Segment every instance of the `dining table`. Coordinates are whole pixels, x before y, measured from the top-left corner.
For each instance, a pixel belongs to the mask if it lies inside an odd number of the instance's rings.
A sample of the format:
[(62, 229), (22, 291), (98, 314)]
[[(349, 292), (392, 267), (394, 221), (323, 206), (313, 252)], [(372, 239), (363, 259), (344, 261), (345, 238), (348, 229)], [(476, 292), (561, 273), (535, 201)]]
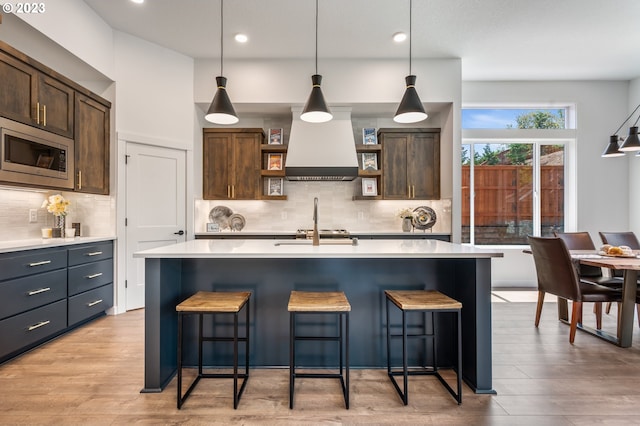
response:
[[(628, 257), (608, 256), (592, 250), (571, 250), (570, 254), (574, 261), (581, 264), (623, 271), (622, 288), (622, 300), (619, 305), (619, 316), (617, 326), (617, 332), (615, 336), (603, 330), (597, 330), (579, 323), (578, 327), (584, 331), (611, 342), (626, 349), (631, 346), (634, 326), (634, 313), (636, 301), (638, 272), (640, 268), (640, 252), (635, 251), (633, 255)], [(558, 312), (560, 320), (569, 323), (568, 306), (567, 300), (558, 298)]]

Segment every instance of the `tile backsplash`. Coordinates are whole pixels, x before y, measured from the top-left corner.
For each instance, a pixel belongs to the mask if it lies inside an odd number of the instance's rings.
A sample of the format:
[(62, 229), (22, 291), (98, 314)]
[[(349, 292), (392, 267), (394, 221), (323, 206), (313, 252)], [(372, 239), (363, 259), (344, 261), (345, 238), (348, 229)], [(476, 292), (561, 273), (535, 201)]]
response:
[(313, 197), (319, 198), (318, 211), (320, 229), (345, 229), (351, 232), (401, 232), (401, 220), (396, 214), (403, 208), (415, 208), (419, 206), (429, 206), (436, 212), (437, 220), (431, 231), (435, 233), (451, 233), (451, 199), (431, 200), (407, 200), (401, 201), (379, 200), (351, 200), (358, 187), (358, 180), (354, 182), (284, 182), (286, 201), (237, 201), (215, 200), (196, 200), (194, 211), (195, 233), (205, 232), (210, 210), (214, 207), (222, 205), (245, 217), (246, 221), (244, 231), (262, 232), (266, 231), (291, 232), (301, 228), (313, 228)]
[[(36, 238), (41, 238), (41, 228), (51, 227), (53, 223), (53, 215), (41, 207), (44, 200), (49, 196), (58, 193), (70, 201), (69, 212), (66, 219), (66, 226), (70, 228), (72, 222), (80, 222), (82, 236), (115, 236), (115, 199), (109, 196), (50, 190), (32, 190), (9, 187), (0, 187), (0, 240), (6, 241)], [(33, 208), (37, 213), (37, 222), (29, 223), (29, 212)]]

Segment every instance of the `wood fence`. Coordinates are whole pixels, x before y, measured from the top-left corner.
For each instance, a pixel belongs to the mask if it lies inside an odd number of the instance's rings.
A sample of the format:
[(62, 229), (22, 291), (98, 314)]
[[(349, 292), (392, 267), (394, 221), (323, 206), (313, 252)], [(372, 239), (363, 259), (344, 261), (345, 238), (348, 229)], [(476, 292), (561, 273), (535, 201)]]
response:
[[(526, 235), (531, 233), (533, 218), (533, 168), (527, 165), (475, 165), (474, 169), (475, 175), (475, 219), (476, 243), (482, 243), (482, 239), (496, 242), (508, 238), (504, 232), (497, 232), (501, 228), (509, 228), (509, 233), (513, 235), (514, 243), (526, 242)], [(560, 165), (541, 166), (541, 209), (542, 235), (550, 234), (544, 229), (563, 229), (564, 217), (564, 166)], [(463, 235), (470, 224), (470, 166), (462, 166), (462, 217)], [(480, 234), (487, 234), (486, 238), (478, 238)], [(483, 232), (482, 227), (489, 228)]]

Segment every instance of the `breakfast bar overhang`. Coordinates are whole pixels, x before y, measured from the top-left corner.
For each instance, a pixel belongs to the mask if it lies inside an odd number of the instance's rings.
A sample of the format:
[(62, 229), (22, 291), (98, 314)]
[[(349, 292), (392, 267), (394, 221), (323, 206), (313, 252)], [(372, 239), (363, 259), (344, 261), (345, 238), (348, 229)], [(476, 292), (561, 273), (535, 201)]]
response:
[[(176, 373), (177, 317), (175, 306), (198, 290), (213, 291), (252, 291), (251, 334), (251, 368), (288, 366), (288, 342), (289, 320), (286, 304), (291, 290), (344, 291), (351, 304), (351, 364), (353, 368), (386, 368), (384, 289), (435, 289), (462, 302), (463, 362), (463, 379), (477, 393), (495, 393), (492, 386), (491, 277), (491, 258), (504, 256), (501, 252), (434, 240), (362, 240), (352, 245), (322, 240), (320, 246), (312, 246), (309, 240), (193, 240), (138, 252), (133, 256), (145, 259), (145, 375), (143, 392), (160, 392)], [(449, 331), (451, 325), (447, 320), (438, 322), (438, 335), (444, 335), (442, 344), (438, 339), (438, 359), (446, 362), (451, 352), (446, 348), (453, 335)], [(318, 356), (312, 346), (306, 357)], [(425, 318), (420, 325), (433, 326)], [(309, 327), (327, 327), (326, 323)]]

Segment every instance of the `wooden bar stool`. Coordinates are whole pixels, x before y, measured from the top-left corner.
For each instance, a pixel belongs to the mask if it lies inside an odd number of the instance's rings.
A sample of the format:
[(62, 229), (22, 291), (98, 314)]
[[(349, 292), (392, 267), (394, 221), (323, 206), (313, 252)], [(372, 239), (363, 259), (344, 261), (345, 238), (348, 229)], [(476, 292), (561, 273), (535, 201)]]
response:
[[(387, 342), (387, 364), (388, 374), (393, 384), (405, 405), (408, 405), (408, 375), (435, 375), (460, 405), (462, 401), (461, 382), (462, 364), (461, 303), (435, 290), (409, 290), (405, 291), (385, 290), (386, 302)], [(436, 354), (436, 314), (441, 312), (457, 312), (457, 369), (457, 394), (440, 374)], [(433, 351), (433, 366), (425, 370), (409, 371), (407, 357), (407, 338), (431, 339)], [(433, 332), (429, 334), (425, 329), (422, 334), (407, 335), (407, 312), (431, 312)], [(402, 371), (392, 370), (391, 363), (391, 337), (401, 337), (403, 362)], [(390, 331), (390, 302), (402, 311), (402, 334), (392, 335)], [(394, 376), (403, 376), (403, 390), (401, 390)]]
[[(290, 315), (290, 408), (293, 409), (295, 378), (339, 378), (344, 397), (346, 409), (349, 409), (349, 314), (351, 307), (344, 292), (323, 292), (291, 291), (288, 307)], [(296, 373), (295, 350), (295, 342), (304, 340), (331, 341), (339, 341), (339, 373)], [(336, 314), (339, 318), (339, 336), (296, 336), (296, 318), (297, 314)], [(343, 363), (343, 345), (345, 349), (345, 359)], [(344, 333), (343, 332), (343, 317), (345, 318)], [(345, 371), (343, 376), (343, 364)]]
[[(201, 378), (233, 378), (234, 384), (234, 409), (237, 409), (238, 403), (246, 385), (249, 374), (249, 351), (250, 305), (251, 292), (211, 292), (199, 291), (176, 306), (178, 314), (178, 341), (177, 364), (177, 406), (179, 410)], [(182, 397), (182, 389), (183, 315), (198, 314), (198, 375)], [(233, 342), (233, 373), (203, 373), (203, 342)], [(203, 315), (233, 314), (233, 337), (221, 337), (203, 336)], [(245, 373), (238, 373), (238, 342), (245, 342)], [(244, 307), (246, 315), (246, 329), (244, 337), (238, 337), (238, 319), (239, 313)], [(244, 379), (238, 392), (238, 378)]]

